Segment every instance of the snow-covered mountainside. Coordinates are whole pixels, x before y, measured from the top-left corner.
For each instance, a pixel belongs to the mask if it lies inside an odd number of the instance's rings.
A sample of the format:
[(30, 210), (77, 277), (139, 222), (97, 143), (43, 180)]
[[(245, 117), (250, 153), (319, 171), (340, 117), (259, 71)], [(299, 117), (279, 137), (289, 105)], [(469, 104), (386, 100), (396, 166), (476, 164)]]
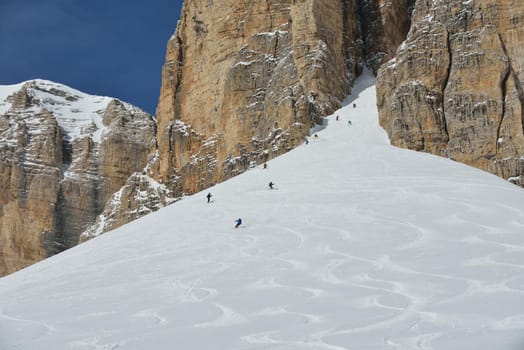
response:
[[(255, 168), (210, 189), (213, 202), (206, 204), (207, 191), (187, 197), (177, 203), (0, 280), (0, 349), (196, 349), (200, 350), (235, 349), (337, 350), (348, 349), (521, 350), (524, 346), (524, 191), (497, 177), (444, 158), (390, 147), (384, 131), (378, 126), (373, 79), (368, 76), (360, 80), (344, 108), (326, 119), (326, 124), (309, 143), (269, 162), (267, 169)], [(232, 227), (239, 216), (244, 222), (238, 229)], [(266, 186), (271, 180), (277, 185), (274, 191)]]
[(61, 84), (45, 80), (37, 79), (28, 82), (7, 86), (0, 87), (0, 114), (7, 112), (13, 105), (15, 98), (7, 98), (11, 95), (20, 91), (25, 86), (27, 93), (27, 98), (33, 101), (33, 103), (27, 103), (25, 110), (26, 114), (37, 113), (44, 108), (53, 112), (67, 139), (72, 140), (88, 135), (93, 137), (93, 141), (100, 143), (100, 137), (105, 128), (102, 122), (102, 113), (113, 99), (109, 97), (95, 96), (89, 95)]
[(108, 199), (125, 184), (133, 173), (142, 171), (155, 150), (156, 123), (152, 116), (129, 104), (109, 97), (93, 96), (60, 84), (44, 80), (33, 80), (10, 86), (0, 86), (0, 276), (12, 272), (77, 244), (81, 233), (95, 222), (97, 215), (101, 214)]

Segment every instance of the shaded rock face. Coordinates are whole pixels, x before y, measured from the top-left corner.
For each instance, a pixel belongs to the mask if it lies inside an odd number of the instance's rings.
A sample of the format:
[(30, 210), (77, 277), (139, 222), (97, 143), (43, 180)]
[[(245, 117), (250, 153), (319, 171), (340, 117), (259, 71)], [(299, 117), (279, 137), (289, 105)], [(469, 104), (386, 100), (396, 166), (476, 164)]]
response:
[(12, 272), (77, 244), (81, 233), (91, 224), (102, 211), (109, 198), (126, 183), (130, 175), (143, 169), (156, 146), (155, 135), (156, 125), (152, 117), (132, 106), (110, 98), (90, 96), (56, 83), (38, 80), (14, 87), (7, 97), (0, 97), (0, 276)]
[[(311, 127), (327, 114), (340, 107), (343, 99), (350, 91), (352, 82), (362, 69), (365, 44), (376, 43), (377, 50), (367, 50), (368, 59), (378, 65), (383, 57), (388, 57), (405, 37), (408, 29), (410, 1), (402, 1), (402, 6), (393, 7), (392, 1), (320, 0), (288, 0), (260, 2), (231, 0), (207, 1), (185, 0), (176, 32), (169, 41), (162, 76), (162, 89), (157, 110), (159, 159), (156, 178), (168, 185), (176, 194), (195, 192), (239, 173), (251, 166), (288, 151), (305, 140)], [(359, 18), (371, 13), (373, 17), (364, 22)], [(384, 35), (386, 26), (396, 26), (387, 30), (390, 36)]]
[(376, 74), (380, 66), (394, 57), (398, 47), (405, 39), (411, 23), (411, 17), (414, 6), (415, 0), (368, 0), (366, 1), (359, 1), (358, 9), (362, 26), (363, 39), (364, 43), (363, 52), (366, 65)]
[(522, 104), (524, 100), (522, 84), (524, 76), (524, 3), (520, 1), (508, 1), (478, 0), (464, 1), (417, 1), (413, 17), (413, 23), (406, 41), (397, 51), (396, 58), (381, 68), (377, 80), (378, 105), (381, 124), (387, 131), (393, 145), (442, 155), (491, 172), (524, 186), (524, 137)]

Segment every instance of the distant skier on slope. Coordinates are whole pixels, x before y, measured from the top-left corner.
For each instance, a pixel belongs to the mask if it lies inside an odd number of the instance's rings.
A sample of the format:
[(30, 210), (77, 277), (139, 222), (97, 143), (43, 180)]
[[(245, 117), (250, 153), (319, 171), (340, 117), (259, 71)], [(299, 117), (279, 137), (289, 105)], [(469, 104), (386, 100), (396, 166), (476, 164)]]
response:
[(237, 228), (242, 224), (242, 220), (243, 219), (239, 218), (234, 222), (236, 223), (235, 228)]
[(351, 126), (352, 124), (351, 120), (348, 120), (348, 126)]
[(211, 193), (208, 193), (206, 197), (207, 197), (207, 203), (211, 203), (210, 202), (212, 196)]
[(339, 119), (339, 115), (336, 115), (336, 121), (340, 120)]
[(269, 183), (270, 184), (268, 184), (270, 189), (274, 189), (274, 184), (271, 180)]

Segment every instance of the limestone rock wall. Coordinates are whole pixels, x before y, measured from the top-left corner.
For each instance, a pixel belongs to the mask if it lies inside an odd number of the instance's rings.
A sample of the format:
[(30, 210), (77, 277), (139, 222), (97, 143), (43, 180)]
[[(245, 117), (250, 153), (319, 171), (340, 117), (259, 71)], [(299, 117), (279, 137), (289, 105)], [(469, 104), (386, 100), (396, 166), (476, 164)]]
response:
[(204, 1), (186, 0), (176, 32), (169, 42), (163, 72), (162, 87), (157, 110), (159, 161), (157, 177), (176, 191), (191, 193), (228, 178), (248, 168), (253, 162), (258, 163), (287, 151), (303, 141), (311, 126), (327, 113), (339, 107), (342, 99), (350, 92), (350, 84), (357, 69), (358, 57), (351, 61), (346, 55), (356, 38), (348, 38), (346, 28), (359, 26), (356, 11), (351, 14), (343, 12), (343, 6), (356, 8), (356, 2), (317, 0), (252, 2), (227, 0)]
[(0, 276), (12, 272), (78, 244), (81, 233), (93, 224), (113, 194), (121, 188), (132, 174), (143, 169), (156, 149), (156, 124), (151, 116), (130, 105), (109, 98), (90, 96), (56, 83), (44, 81), (33, 81), (25, 84), (7, 97), (0, 96), (0, 106), (5, 112), (0, 111)]
[(398, 50), (394, 59), (380, 69), (377, 80), (378, 105), (381, 125), (386, 129), (393, 145), (442, 155), (486, 170), (524, 186), (524, 148), (523, 109), (524, 95), (522, 87), (524, 69), (524, 2), (510, 0), (504, 1), (484, 0), (462, 1), (444, 0), (431, 2), (419, 0), (416, 4), (411, 28), (407, 39)]
[(107, 130), (102, 136), (98, 169), (99, 174), (106, 180), (100, 194), (101, 202), (104, 203), (127, 182), (130, 175), (137, 171), (141, 171), (148, 162), (150, 157), (156, 152), (156, 123), (148, 114), (135, 107), (117, 100), (112, 100), (108, 105), (103, 114), (103, 123)]
[(19, 118), (14, 114), (7, 114), (0, 118), (0, 177), (0, 276), (14, 271), (46, 257), (48, 251), (54, 251), (60, 243), (49, 239), (56, 225), (55, 213), (57, 205), (61, 167), (61, 133), (56, 121), (49, 112), (45, 110), (28, 118)]

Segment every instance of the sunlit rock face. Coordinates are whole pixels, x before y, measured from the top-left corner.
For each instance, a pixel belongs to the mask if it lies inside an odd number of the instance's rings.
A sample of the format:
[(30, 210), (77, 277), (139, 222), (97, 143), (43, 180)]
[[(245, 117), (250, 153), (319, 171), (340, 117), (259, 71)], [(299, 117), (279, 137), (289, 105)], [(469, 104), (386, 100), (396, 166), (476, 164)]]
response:
[(397, 49), (396, 58), (381, 67), (378, 74), (377, 85), (378, 104), (381, 125), (386, 129), (393, 145), (442, 155), (491, 172), (520, 185), (524, 185), (524, 146), (523, 111), (524, 91), (522, 87), (524, 70), (524, 2), (484, 0), (460, 1), (443, 0), (439, 1), (417, 1), (413, 15), (413, 22), (406, 41)]
[(221, 1), (202, 1), (186, 0), (177, 29), (169, 42), (163, 73), (162, 88), (157, 112), (159, 156), (158, 177), (180, 191), (193, 192), (246, 170), (251, 165), (261, 162), (285, 152), (302, 143), (310, 128), (325, 115), (340, 107), (343, 99), (350, 91), (351, 84), (361, 66), (361, 38), (356, 3), (351, 1), (306, 0), (298, 1), (289, 0), (262, 2), (229, 0)]
[(106, 97), (92, 96), (56, 83), (42, 80), (36, 80), (12, 86), (1, 87), (0, 94), (0, 276), (12, 272), (77, 244), (81, 233), (95, 222), (110, 197), (126, 183), (130, 175), (143, 169), (156, 146), (155, 139), (156, 123), (150, 115), (126, 103)]

